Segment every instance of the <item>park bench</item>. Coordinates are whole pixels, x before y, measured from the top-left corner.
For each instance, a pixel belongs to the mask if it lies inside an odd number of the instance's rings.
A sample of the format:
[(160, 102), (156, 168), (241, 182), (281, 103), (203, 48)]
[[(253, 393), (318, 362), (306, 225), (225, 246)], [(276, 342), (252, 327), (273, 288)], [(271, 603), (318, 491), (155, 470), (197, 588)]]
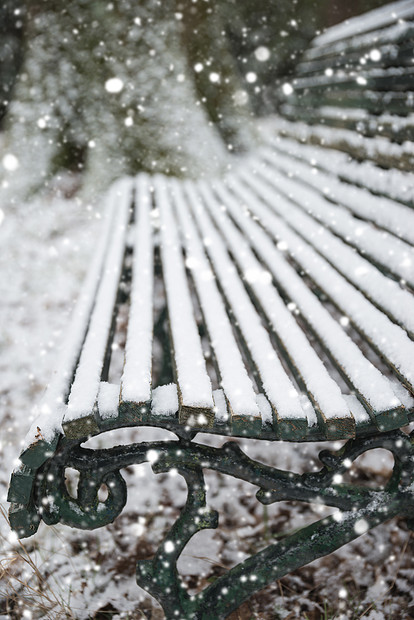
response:
[[(332, 551), (380, 523), (400, 514), (414, 525), (414, 452), (410, 435), (400, 429), (414, 419), (414, 220), (413, 145), (407, 141), (414, 134), (414, 75), (413, 56), (414, 6), (404, 0), (336, 26), (314, 39), (291, 80), (281, 87), (281, 116), (260, 121), (261, 147), (235, 162), (221, 179), (186, 180), (142, 174), (117, 181), (107, 193), (103, 228), (63, 346), (60, 364), (42, 401), (9, 486), (10, 522), (21, 538), (34, 534), (41, 520), (90, 530), (112, 522), (125, 506), (127, 488), (119, 470), (131, 464), (150, 462), (156, 474), (176, 468), (188, 485), (188, 501), (153, 559), (137, 562), (137, 582), (160, 601), (168, 618), (223, 618), (256, 591), (294, 569)], [(217, 513), (207, 508), (203, 472), (207, 467), (257, 484), (257, 499), (265, 504), (287, 499), (323, 503), (341, 511), (266, 548), (217, 579), (202, 592), (191, 597), (181, 583), (175, 564), (189, 539), (201, 529), (217, 527)], [(275, 469), (250, 459), (233, 440), (217, 448), (193, 442), (196, 433), (294, 442), (346, 440), (341, 450), (320, 453), (321, 469), (300, 475)], [(396, 464), (385, 488), (370, 488), (344, 483), (342, 476), (361, 453), (380, 446), (392, 452)], [(175, 433), (178, 439), (93, 450), (81, 446), (90, 436), (132, 425), (161, 427)], [(71, 497), (65, 485), (65, 468), (80, 471), (77, 498)], [(119, 363), (120, 332), (127, 321), (124, 361)], [(99, 502), (98, 491), (104, 483), (109, 491), (107, 499)]]

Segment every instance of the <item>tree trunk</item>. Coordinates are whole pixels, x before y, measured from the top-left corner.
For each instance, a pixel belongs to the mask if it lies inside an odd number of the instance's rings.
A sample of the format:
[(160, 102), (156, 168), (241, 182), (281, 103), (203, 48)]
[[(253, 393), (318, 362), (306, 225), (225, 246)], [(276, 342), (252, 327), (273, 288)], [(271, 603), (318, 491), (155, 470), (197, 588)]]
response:
[[(118, 1), (96, 0), (28, 0), (27, 5), (26, 54), (6, 118), (4, 144), (8, 158), (3, 158), (4, 173), (3, 186), (16, 198), (45, 185), (62, 170), (82, 171), (86, 191), (102, 191), (114, 177), (143, 171), (195, 176), (218, 173), (228, 159), (228, 147), (244, 148), (255, 138), (251, 130), (249, 105), (237, 106), (237, 92), (241, 88), (229, 52), (225, 53), (225, 44), (216, 47), (221, 30), (217, 20), (213, 29), (204, 26), (198, 30), (192, 27), (192, 4), (175, 0)], [(196, 80), (200, 49), (206, 54), (213, 49), (219, 49), (219, 69), (210, 70), (220, 75), (219, 82)]]

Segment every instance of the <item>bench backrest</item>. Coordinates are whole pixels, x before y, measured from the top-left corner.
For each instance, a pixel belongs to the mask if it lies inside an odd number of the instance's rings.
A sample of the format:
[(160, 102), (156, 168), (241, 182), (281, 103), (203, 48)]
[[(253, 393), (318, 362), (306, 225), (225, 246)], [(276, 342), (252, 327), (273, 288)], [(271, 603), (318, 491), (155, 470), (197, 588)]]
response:
[[(301, 120), (311, 125), (316, 124), (352, 131), (348, 136), (346, 131), (334, 135), (327, 130), (314, 133), (312, 140), (346, 150), (361, 160), (373, 159), (383, 166), (412, 171), (414, 160), (414, 150), (403, 142), (414, 139), (414, 72), (413, 57), (414, 35), (414, 3), (410, 0), (404, 0), (389, 5), (335, 26), (316, 38), (303, 57), (290, 84), (283, 86), (281, 94), (282, 100), (281, 111), (284, 116), (296, 121)], [(363, 141), (357, 139), (355, 131), (361, 136), (386, 138), (395, 143), (393, 148), (387, 150), (385, 143), (371, 150), (363, 147)]]

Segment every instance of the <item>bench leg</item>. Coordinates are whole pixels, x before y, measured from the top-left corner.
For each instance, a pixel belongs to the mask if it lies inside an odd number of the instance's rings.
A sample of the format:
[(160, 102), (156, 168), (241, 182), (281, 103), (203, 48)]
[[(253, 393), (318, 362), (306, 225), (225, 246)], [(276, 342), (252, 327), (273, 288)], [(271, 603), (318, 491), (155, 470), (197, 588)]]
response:
[[(300, 475), (264, 465), (247, 457), (235, 442), (228, 442), (218, 449), (183, 440), (146, 443), (94, 451), (63, 441), (60, 450), (41, 470), (32, 498), (44, 521), (51, 524), (59, 521), (82, 529), (94, 529), (111, 522), (121, 512), (126, 500), (126, 485), (119, 471), (125, 466), (150, 461), (156, 474), (175, 468), (185, 479), (188, 489), (187, 501), (179, 517), (170, 530), (152, 559), (137, 562), (137, 583), (159, 601), (168, 619), (216, 620), (225, 618), (254, 593), (293, 570), (332, 552), (377, 525), (397, 515), (407, 517), (409, 526), (414, 528), (414, 437), (398, 431), (367, 438), (350, 440), (338, 452), (322, 451), (319, 456), (322, 466), (321, 471)], [(267, 547), (230, 570), (198, 594), (190, 595), (180, 577), (177, 568), (178, 559), (189, 540), (197, 532), (207, 528), (217, 528), (218, 514), (207, 508), (203, 469), (213, 469), (250, 482), (258, 486), (257, 499), (264, 504), (285, 500), (316, 502), (339, 509), (336, 513), (302, 529)], [(395, 462), (392, 476), (384, 488), (373, 489), (342, 483), (341, 476), (357, 457), (368, 450), (379, 447), (391, 450)], [(76, 468), (80, 473), (77, 499), (70, 497), (64, 482), (65, 467)], [(98, 491), (102, 483), (107, 485), (109, 494), (106, 502), (98, 502)]]

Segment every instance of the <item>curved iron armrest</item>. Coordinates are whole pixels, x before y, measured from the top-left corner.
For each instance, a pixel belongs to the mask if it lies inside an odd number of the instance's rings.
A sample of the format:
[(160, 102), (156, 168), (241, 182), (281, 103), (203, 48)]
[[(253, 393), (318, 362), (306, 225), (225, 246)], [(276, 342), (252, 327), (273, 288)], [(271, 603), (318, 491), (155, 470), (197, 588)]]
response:
[[(152, 559), (137, 561), (136, 582), (160, 602), (167, 618), (214, 620), (225, 618), (254, 593), (293, 570), (334, 551), (377, 525), (398, 515), (406, 518), (409, 527), (414, 528), (414, 432), (409, 436), (400, 430), (384, 434), (350, 440), (337, 452), (324, 450), (318, 455), (323, 467), (317, 472), (299, 474), (277, 469), (250, 459), (235, 442), (229, 441), (219, 448), (201, 445), (189, 440), (148, 442), (106, 449), (92, 450), (81, 447), (78, 442), (62, 439), (56, 454), (44, 464), (33, 480), (31, 504), (26, 510), (26, 522), (18, 509), (11, 510), (11, 524), (22, 535), (30, 535), (41, 517), (48, 524), (62, 523), (82, 529), (95, 529), (111, 523), (121, 512), (126, 502), (127, 489), (120, 470), (130, 465), (150, 462), (155, 474), (174, 469), (184, 477), (188, 491), (186, 504)], [(303, 528), (262, 550), (230, 570), (198, 594), (190, 596), (177, 571), (178, 559), (192, 536), (201, 530), (218, 527), (218, 513), (207, 507), (203, 469), (212, 469), (249, 482), (259, 487), (256, 497), (263, 505), (283, 500), (304, 501), (339, 508), (338, 512)], [(390, 479), (384, 488), (368, 488), (342, 483), (342, 476), (358, 456), (376, 447), (390, 450), (394, 457), (394, 467)], [(65, 483), (65, 470), (69, 466), (80, 473), (76, 500), (70, 496)], [(98, 491), (103, 483), (108, 487), (108, 498), (103, 502), (98, 500)]]

